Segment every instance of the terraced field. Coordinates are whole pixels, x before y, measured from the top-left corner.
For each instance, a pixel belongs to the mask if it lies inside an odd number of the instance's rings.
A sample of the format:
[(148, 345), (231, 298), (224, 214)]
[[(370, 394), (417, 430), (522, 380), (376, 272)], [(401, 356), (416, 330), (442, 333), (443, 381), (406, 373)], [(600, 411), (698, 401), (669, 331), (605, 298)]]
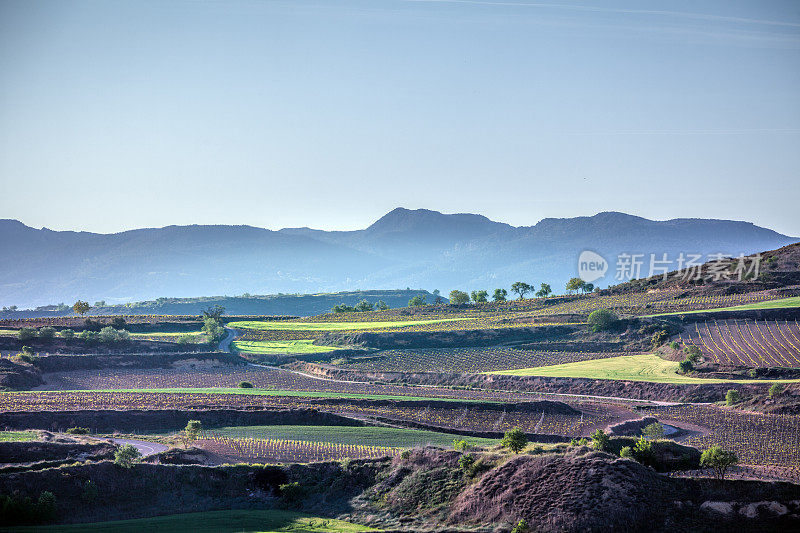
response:
[(800, 325), (796, 320), (770, 321), (744, 320), (732, 319), (691, 324), (678, 338), (681, 343), (698, 347), (705, 358), (717, 363), (751, 367), (800, 367)]
[(245, 354), (301, 354), (324, 353), (338, 349), (334, 346), (321, 346), (313, 344), (313, 339), (302, 339), (300, 340), (268, 341), (237, 340), (232, 343), (235, 352)]
[(609, 357), (614, 354), (604, 353), (544, 351), (525, 350), (506, 347), (482, 348), (413, 349), (403, 350), (386, 350), (368, 358), (354, 360), (340, 366), (366, 371), (409, 372), (479, 373), (500, 370), (511, 370), (551, 365)]

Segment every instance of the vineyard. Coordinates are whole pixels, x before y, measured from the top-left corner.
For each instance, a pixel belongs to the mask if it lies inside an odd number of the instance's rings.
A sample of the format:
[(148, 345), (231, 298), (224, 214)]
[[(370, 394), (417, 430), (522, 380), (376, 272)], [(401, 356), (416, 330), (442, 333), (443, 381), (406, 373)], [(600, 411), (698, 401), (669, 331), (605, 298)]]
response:
[(194, 445), (235, 461), (262, 463), (279, 463), (283, 462), (300, 463), (340, 460), (344, 458), (358, 459), (363, 458), (377, 458), (398, 455), (401, 450), (397, 448), (351, 444), (345, 444), (276, 439), (234, 438), (230, 438), (210, 431), (205, 438), (195, 441)]
[(489, 348), (461, 348), (390, 350), (383, 351), (374, 356), (356, 359), (340, 366), (366, 371), (409, 372), (479, 373), (502, 370), (511, 370), (551, 365), (609, 357), (620, 354), (607, 353), (583, 352), (537, 351), (498, 346)]
[(690, 324), (677, 338), (681, 343), (698, 347), (704, 357), (714, 362), (722, 364), (752, 367), (800, 367), (800, 324), (796, 321), (761, 321), (733, 319)]
[(671, 420), (690, 424), (703, 429), (707, 434), (687, 438), (686, 443), (701, 449), (706, 449), (713, 445), (720, 445), (725, 449), (734, 451), (743, 464), (751, 465), (785, 467), (794, 471), (795, 475), (800, 475), (800, 416), (753, 413), (706, 405), (680, 405), (673, 406), (640, 408), (644, 412), (657, 417), (667, 423)]

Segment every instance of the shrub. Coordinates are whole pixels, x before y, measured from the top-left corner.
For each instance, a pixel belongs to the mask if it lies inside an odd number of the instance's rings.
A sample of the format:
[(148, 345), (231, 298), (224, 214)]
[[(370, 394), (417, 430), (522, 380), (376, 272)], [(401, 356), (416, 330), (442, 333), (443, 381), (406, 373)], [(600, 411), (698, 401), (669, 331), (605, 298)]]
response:
[(673, 349), (676, 350), (680, 349), (680, 344), (676, 341), (672, 341), (669, 346)]
[(739, 462), (738, 458), (734, 452), (723, 450), (719, 445), (714, 445), (702, 453), (700, 461), (701, 466), (710, 468), (717, 479), (724, 480), (727, 469)]
[(39, 520), (43, 522), (50, 522), (55, 519), (57, 511), (57, 504), (55, 495), (51, 492), (47, 491), (43, 491), (40, 495), (37, 504), (37, 512)]
[(587, 321), (591, 330), (594, 332), (607, 331), (615, 328), (619, 322), (618, 316), (613, 311), (606, 309), (598, 309), (589, 314)]
[(179, 336), (176, 342), (180, 345), (185, 345), (194, 343), (195, 338), (193, 335), (189, 334), (184, 334), (180, 336)]
[(527, 437), (523, 431), (520, 428), (516, 427), (507, 431), (501, 441), (501, 446), (510, 450), (515, 453), (519, 453), (527, 445), (528, 441)]
[(418, 296), (415, 296), (409, 300), (408, 307), (418, 307), (426, 305), (425, 296), (421, 295), (416, 295)]
[(77, 336), (82, 340), (90, 344), (99, 341), (99, 333), (95, 331), (89, 330), (82, 330)]
[(661, 330), (656, 332), (651, 339), (651, 344), (654, 349), (660, 346), (665, 343), (669, 336), (669, 333), (665, 330)]
[(620, 453), (620, 457), (635, 460), (632, 447), (629, 446), (625, 446), (621, 448)]
[(735, 404), (741, 401), (741, 396), (738, 390), (734, 389), (729, 389), (726, 393), (725, 399), (726, 405), (730, 406)]
[(86, 502), (90, 503), (94, 502), (97, 498), (99, 494), (99, 490), (97, 484), (90, 480), (87, 480), (83, 485), (83, 491), (82, 489), (81, 499)]
[(71, 427), (66, 430), (66, 433), (78, 435), (88, 434), (90, 433), (90, 429), (89, 428), (81, 427)]
[(71, 329), (65, 329), (60, 332), (60, 336), (64, 339), (69, 340), (73, 339), (75, 336), (75, 332)]
[(193, 442), (199, 438), (202, 431), (202, 423), (198, 420), (189, 420), (187, 424), (182, 433), (181, 438), (183, 440), (186, 447)]
[(44, 340), (51, 340), (55, 337), (56, 333), (56, 329), (50, 326), (40, 327), (37, 333), (38, 337)]
[(458, 451), (464, 451), (474, 448), (473, 444), (468, 441), (464, 439), (454, 439), (453, 444), (454, 449)]
[(117, 449), (115, 453), (114, 463), (124, 468), (131, 468), (135, 462), (141, 459), (142, 455), (135, 447), (129, 444), (126, 444)]
[(664, 428), (662, 424), (657, 422), (655, 422), (645, 426), (642, 430), (642, 434), (646, 437), (653, 439), (658, 439), (664, 437)]
[(515, 525), (515, 526), (511, 531), (511, 533), (528, 533), (530, 532), (530, 528), (526, 520), (522, 519)]
[(686, 359), (688, 360), (681, 361), (678, 366), (679, 366), (679, 372), (685, 374), (692, 371), (694, 367), (693, 363), (690, 360)]
[(471, 454), (464, 454), (459, 458), (458, 463), (460, 468), (465, 471), (469, 471), (475, 462), (475, 457)]
[(296, 507), (300, 502), (305, 492), (298, 482), (292, 482), (279, 485), (279, 490), (281, 498), (281, 502), (288, 507)]
[(240, 381), (238, 385), (239, 388), (246, 389), (254, 388), (253, 384), (251, 382), (247, 381)]
[(591, 436), (593, 448), (600, 451), (605, 451), (608, 447), (609, 442), (610, 438), (602, 429), (597, 429)]
[(700, 349), (696, 346), (692, 345), (693, 346), (687, 346), (683, 349), (686, 354), (686, 359), (696, 364), (701, 358), (701, 353)]
[(769, 397), (773, 398), (783, 393), (784, 388), (782, 384), (778, 383), (773, 383), (775, 384), (771, 385), (768, 391)]
[(36, 338), (37, 334), (37, 330), (33, 328), (23, 327), (18, 330), (18, 339), (22, 341), (27, 341)]

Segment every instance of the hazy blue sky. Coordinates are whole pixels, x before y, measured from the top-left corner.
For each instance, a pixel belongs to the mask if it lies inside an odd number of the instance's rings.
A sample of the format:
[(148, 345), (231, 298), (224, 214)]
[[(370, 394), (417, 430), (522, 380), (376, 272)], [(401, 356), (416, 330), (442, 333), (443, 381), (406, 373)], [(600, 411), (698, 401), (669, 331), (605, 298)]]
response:
[(361, 1), (143, 1), (47, 2), (1, 0), (0, 11), (0, 218), (17, 218), (32, 226), (109, 232), (136, 227), (196, 223), (247, 224), (272, 228), (303, 225), (335, 229), (362, 228), (395, 206), (424, 207), (450, 212), (476, 212), (517, 225), (530, 225), (545, 217), (568, 217), (615, 209), (651, 218), (712, 217), (750, 220), (791, 235), (800, 236), (800, 2), (793, 0), (535, 2), (365, 0)]

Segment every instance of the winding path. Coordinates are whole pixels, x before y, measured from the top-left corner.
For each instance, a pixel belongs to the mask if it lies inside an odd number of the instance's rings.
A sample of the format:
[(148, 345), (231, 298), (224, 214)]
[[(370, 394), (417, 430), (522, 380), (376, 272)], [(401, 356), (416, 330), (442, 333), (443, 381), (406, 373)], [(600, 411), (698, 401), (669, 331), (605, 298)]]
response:
[(111, 439), (115, 444), (122, 445), (132, 445), (144, 456), (152, 455), (163, 452), (169, 449), (169, 447), (165, 445), (147, 441), (113, 438), (115, 439)]

